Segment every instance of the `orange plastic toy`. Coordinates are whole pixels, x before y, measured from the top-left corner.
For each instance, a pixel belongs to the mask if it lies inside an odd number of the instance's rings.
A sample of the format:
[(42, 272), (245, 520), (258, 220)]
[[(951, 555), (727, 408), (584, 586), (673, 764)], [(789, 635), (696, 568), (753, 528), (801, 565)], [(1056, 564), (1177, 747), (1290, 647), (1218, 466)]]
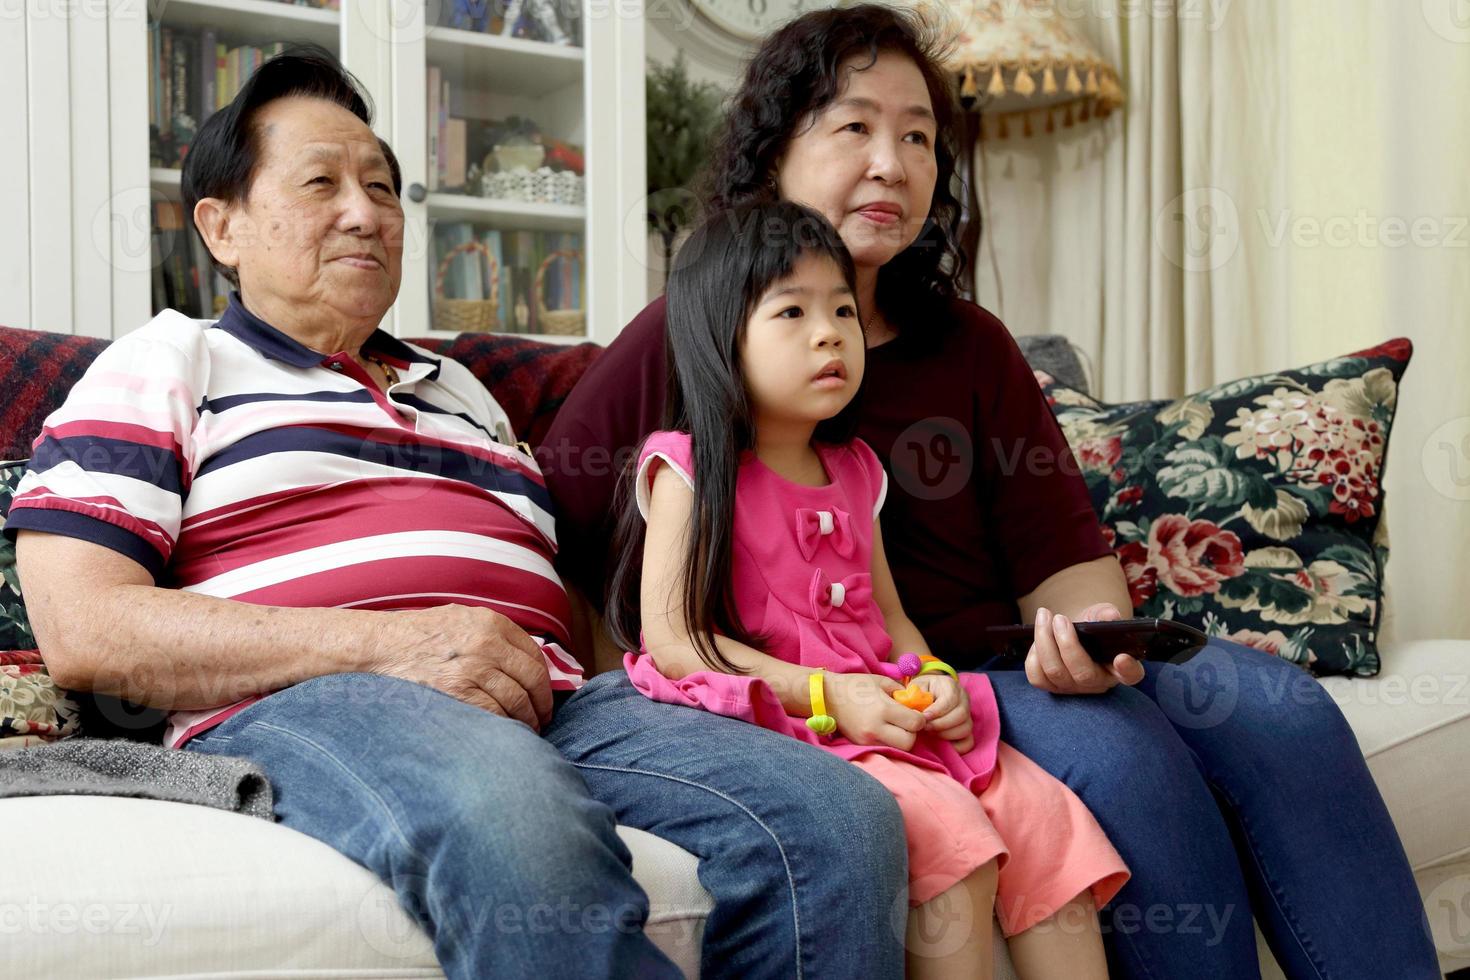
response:
[(911, 683), (909, 685), (893, 693), (893, 698), (901, 704), (913, 710), (923, 711), (934, 703), (934, 697), (930, 692)]

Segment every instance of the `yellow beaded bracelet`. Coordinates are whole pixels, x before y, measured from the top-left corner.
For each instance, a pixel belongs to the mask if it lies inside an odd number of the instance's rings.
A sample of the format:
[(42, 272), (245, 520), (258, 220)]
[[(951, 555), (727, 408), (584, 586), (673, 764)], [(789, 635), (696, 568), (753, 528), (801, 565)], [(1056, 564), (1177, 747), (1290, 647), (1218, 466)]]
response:
[(924, 664), (920, 671), (920, 675), (943, 672), (956, 679), (957, 675), (955, 669), (946, 663), (935, 658)]
[(812, 716), (806, 720), (807, 727), (819, 735), (830, 735), (836, 728), (835, 719), (827, 713), (824, 694), (823, 671), (819, 669), (809, 676), (809, 687)]

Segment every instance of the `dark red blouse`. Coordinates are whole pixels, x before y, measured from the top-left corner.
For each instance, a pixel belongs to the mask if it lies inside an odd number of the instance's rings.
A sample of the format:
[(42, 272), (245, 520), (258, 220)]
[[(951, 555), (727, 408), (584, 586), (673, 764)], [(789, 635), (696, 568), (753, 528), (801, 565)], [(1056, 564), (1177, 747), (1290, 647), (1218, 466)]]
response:
[[(888, 494), (880, 516), (885, 549), (907, 612), (939, 657), (966, 659), (980, 627), (1017, 622), (1017, 600), (1059, 570), (1110, 554), (1073, 456), (1019, 348), (999, 319), (972, 303), (956, 300), (951, 305), (952, 322), (934, 331), (912, 330), (868, 351), (859, 434), (877, 453), (889, 475)], [(648, 433), (662, 427), (665, 299), (659, 298), (638, 315), (591, 366), (567, 398), (537, 454), (553, 498), (562, 550), (558, 564), (567, 578), (600, 603), (614, 518), (611, 507), (622, 466)]]

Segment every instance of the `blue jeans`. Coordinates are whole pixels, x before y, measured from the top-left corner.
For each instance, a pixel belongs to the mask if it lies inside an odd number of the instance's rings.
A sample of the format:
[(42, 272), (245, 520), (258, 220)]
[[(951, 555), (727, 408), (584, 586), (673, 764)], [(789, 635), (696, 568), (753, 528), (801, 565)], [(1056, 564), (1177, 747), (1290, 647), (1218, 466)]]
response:
[(594, 796), (612, 806), (619, 823), (650, 831), (683, 847), (699, 858), (698, 878), (717, 903), (705, 927), (702, 967), (703, 978), (902, 977), (907, 901), (907, 857), (903, 820), (891, 793), (860, 769), (822, 750), (744, 722), (695, 709), (652, 702), (635, 690), (622, 669), (595, 676), (562, 706), (545, 735), (578, 768)]
[(185, 744), (187, 750), (249, 758), (262, 767), (273, 786), (277, 822), (322, 841), (372, 871), (395, 891), (400, 903), (431, 939), (440, 965), (450, 980), (505, 976), (607, 976), (680, 977), (679, 971), (641, 932), (649, 910), (646, 895), (630, 875), (631, 855), (616, 834), (612, 810), (591, 797), (576, 770), (532, 730), (423, 685), (375, 674), (347, 673), (314, 678), (266, 697)]
[(1350, 728), (1336, 704), (1317, 681), (1295, 666), (1243, 645), (1216, 640), (1185, 664), (1147, 663), (1145, 681), (1096, 696), (1056, 696), (1037, 690), (1020, 670), (989, 670), (1002, 717), (1002, 738), (1068, 784), (1093, 811), (1134, 876), (1101, 914), (1112, 977), (1168, 979), (1180, 977), (1240, 980), (1259, 976), (1252, 923), (1253, 914), (1285, 974), (1291, 978), (1439, 978), (1441, 974), (1424, 909), (1405, 852)]
[[(1185, 665), (1148, 664), (1144, 682), (1096, 696), (1054, 696), (1033, 688), (1019, 670), (991, 670), (1006, 741), (1068, 784), (1090, 807), (1131, 869), (1133, 878), (1101, 914), (1112, 977), (1247, 980), (1259, 974), (1252, 919), (1257, 916), (1279, 963), (1291, 978), (1438, 978), (1440, 974), (1423, 907), (1403, 849), (1349, 726), (1321, 684), (1294, 666), (1244, 646), (1217, 640)], [(731, 719), (648, 701), (617, 671), (596, 677), (561, 709), (547, 736), (581, 771), (595, 795), (612, 805), (620, 822), (659, 833), (700, 857), (700, 879), (718, 902), (705, 935), (705, 976), (901, 976), (906, 866), (901, 818), (886, 791), (854, 767), (820, 750)]]

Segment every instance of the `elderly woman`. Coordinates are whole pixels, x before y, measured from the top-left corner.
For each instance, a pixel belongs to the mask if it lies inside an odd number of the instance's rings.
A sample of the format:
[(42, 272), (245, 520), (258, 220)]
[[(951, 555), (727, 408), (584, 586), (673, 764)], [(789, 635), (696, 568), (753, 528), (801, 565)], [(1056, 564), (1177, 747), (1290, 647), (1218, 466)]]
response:
[[(868, 347), (859, 431), (892, 474), (884, 510), (884, 541), (904, 605), (936, 654), (975, 663), (977, 632), (990, 623), (1035, 622), (1035, 641), (1022, 670), (991, 669), (1004, 739), (1072, 787), (1100, 821), (1134, 876), (1101, 914), (1110, 965), (1116, 977), (1246, 978), (1258, 975), (1253, 916), (1289, 977), (1437, 977), (1436, 955), (1407, 859), (1349, 727), (1322, 686), (1283, 660), (1218, 640), (1187, 664), (1142, 664), (1127, 655), (1102, 668), (1081, 650), (1072, 621), (1117, 618), (1130, 607), (1128, 589), (1074, 467), (1013, 468), (1005, 459), (1067, 459), (1067, 445), (1013, 339), (993, 315), (956, 297), (963, 263), (954, 242), (959, 208), (951, 183), (960, 140), (948, 81), (932, 41), (909, 17), (884, 5), (808, 13), (767, 38), (748, 66), (713, 158), (709, 195), (712, 208), (775, 196), (808, 204), (830, 218), (853, 256)], [(769, 928), (795, 935), (800, 967), (822, 961), (853, 969), (820, 931), (833, 905), (860, 916), (868, 901), (841, 902), (854, 879), (833, 877), (847, 856), (812, 866), (806, 856), (841, 849), (856, 777), (834, 774), (826, 753), (749, 724), (648, 701), (618, 672), (597, 676), (570, 699), (546, 735), (580, 767), (595, 795), (612, 803), (622, 821), (666, 836), (702, 857), (701, 876), (718, 902), (742, 911), (750, 938)], [(574, 546), (561, 556), (572, 581), (599, 596), (616, 474), (591, 462), (635, 445), (663, 423), (665, 307), (659, 299), (627, 326), (564, 404), (543, 449), (562, 533)], [(784, 888), (755, 893), (743, 888), (739, 864), (751, 854), (746, 840), (697, 834), (690, 815), (743, 807), (789, 854)], [(901, 935), (878, 928), (864, 947), (860, 976), (891, 970)], [(790, 813), (767, 794), (785, 784), (820, 786), (824, 798), (805, 813)], [(1031, 950), (1010, 944), (1021, 975), (1054, 976)], [(748, 947), (725, 950), (728, 957), (778, 972)]]
[[(465, 367), (394, 339), (378, 327), (399, 291), (403, 222), (399, 171), (353, 82), (325, 52), (307, 50), (270, 60), (202, 127), (184, 164), (183, 192), (198, 231), (237, 292), (218, 323), (196, 322), (170, 310), (108, 347), (46, 424), (8, 520), (40, 650), (60, 686), (120, 695), (171, 711), (166, 745), (256, 760), (274, 785), (277, 818), (375, 871), (423, 926), (448, 977), (679, 974), (642, 932), (648, 908), (609, 808), (591, 798), (580, 775), (536, 732), (550, 720), (554, 699), (581, 684), (581, 670), (566, 652), (568, 599), (550, 562), (556, 546), (547, 493), (535, 463), (513, 445), (502, 409)], [(601, 929), (581, 914), (598, 908)]]

